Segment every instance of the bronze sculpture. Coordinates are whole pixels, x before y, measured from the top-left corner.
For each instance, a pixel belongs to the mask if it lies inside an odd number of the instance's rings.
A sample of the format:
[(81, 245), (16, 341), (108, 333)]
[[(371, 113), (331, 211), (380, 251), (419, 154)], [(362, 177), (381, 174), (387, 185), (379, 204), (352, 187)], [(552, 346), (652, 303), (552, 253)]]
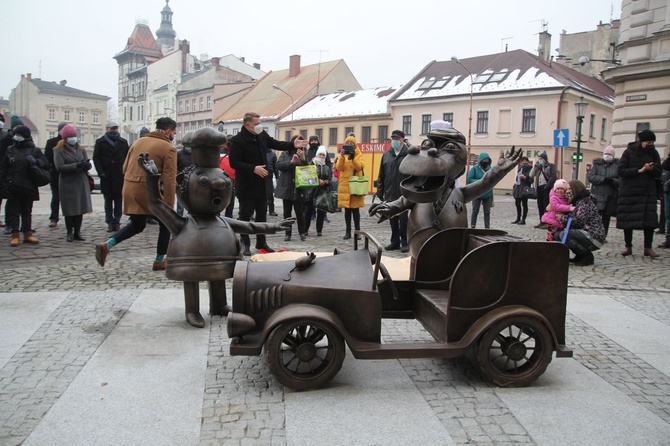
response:
[(236, 260), (242, 260), (241, 246), (236, 234), (274, 233), (288, 229), (293, 223), (294, 219), (285, 219), (273, 224), (244, 222), (219, 215), (231, 201), (233, 182), (219, 167), (220, 149), (226, 142), (226, 135), (206, 126), (187, 135), (184, 143), (192, 147), (192, 165), (177, 174), (178, 198), (188, 213), (184, 218), (162, 201), (158, 184), (160, 175), (146, 154), (141, 154), (137, 161), (147, 175), (147, 190), (150, 210), (169, 230), (172, 235), (167, 254), (166, 278), (184, 282), (185, 309), (187, 322), (194, 327), (202, 328), (206, 324), (199, 310), (199, 281), (207, 281), (209, 285), (210, 315), (227, 315), (231, 308), (227, 303), (225, 280), (232, 277)]
[[(402, 197), (392, 202), (373, 203), (368, 211), (371, 216), (378, 215), (380, 222), (411, 208), (408, 224), (407, 235), (413, 266), (420, 248), (428, 238), (443, 229), (460, 227), (464, 228), (468, 225), (466, 204), (491, 189), (510, 171), (518, 164), (521, 158), (522, 149), (516, 150), (513, 146), (508, 155), (498, 161), (479, 182), (459, 187), (455, 187), (455, 180), (464, 173), (467, 161), (467, 153), (464, 136), (453, 128), (432, 130), (420, 147), (411, 146), (399, 169), (401, 173), (410, 176), (401, 182), (400, 186)], [(409, 276), (414, 278), (414, 266)]]

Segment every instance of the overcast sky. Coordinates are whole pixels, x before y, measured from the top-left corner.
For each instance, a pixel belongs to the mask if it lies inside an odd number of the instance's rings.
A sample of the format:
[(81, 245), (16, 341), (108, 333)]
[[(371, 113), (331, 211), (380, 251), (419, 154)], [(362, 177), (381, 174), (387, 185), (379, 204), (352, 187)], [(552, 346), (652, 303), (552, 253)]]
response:
[[(621, 18), (621, 0), (565, 0), (561, 1), (521, 0), (411, 0), (405, 3), (374, 0), (309, 1), (305, 0), (257, 0), (252, 2), (217, 0), (170, 0), (169, 5), (173, 12), (173, 26), (179, 39), (189, 39), (193, 55), (206, 54), (210, 57), (231, 54), (245, 57), (247, 63), (259, 63), (263, 71), (287, 69), (290, 55), (301, 54), (303, 66), (331, 60), (343, 59), (364, 89), (406, 83), (432, 60), (444, 61), (456, 56), (462, 59), (509, 50), (523, 49), (535, 54), (543, 20), (552, 36), (552, 55), (556, 55), (562, 30), (571, 33), (594, 30), (599, 23)], [(160, 14), (166, 0), (17, 0), (1, 2), (2, 33), (5, 38), (2, 67), (0, 71), (0, 96), (7, 98), (20, 79), (21, 74), (29, 73), (48, 81), (68, 80), (68, 86), (112, 97), (116, 102), (118, 69), (113, 56), (122, 50), (138, 19), (146, 20), (154, 35), (160, 24)]]

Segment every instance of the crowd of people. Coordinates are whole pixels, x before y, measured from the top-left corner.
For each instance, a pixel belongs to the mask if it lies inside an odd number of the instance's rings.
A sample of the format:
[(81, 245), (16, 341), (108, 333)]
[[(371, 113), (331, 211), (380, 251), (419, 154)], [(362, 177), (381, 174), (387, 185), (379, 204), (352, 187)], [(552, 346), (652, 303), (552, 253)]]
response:
[[(119, 125), (113, 121), (106, 123), (106, 133), (94, 143), (92, 160), (78, 140), (78, 129), (64, 122), (58, 123), (58, 135), (46, 141), (44, 152), (33, 143), (30, 130), (17, 115), (12, 115), (5, 130), (5, 117), (0, 114), (0, 207), (4, 203), (4, 219), (0, 224), (10, 236), (10, 246), (15, 247), (21, 242), (37, 245), (32, 223), (32, 205), (39, 197), (38, 172), (50, 177), (51, 194), (49, 228), (58, 228), (61, 213), (65, 221), (65, 240), (69, 242), (85, 240), (81, 230), (84, 215), (92, 212), (91, 196), (92, 182), (89, 171), (94, 164), (100, 180), (108, 239), (96, 245), (96, 259), (102, 267), (113, 247), (143, 231), (153, 217), (146, 203), (146, 184), (143, 172), (134, 161), (142, 153), (149, 153), (160, 173), (163, 190), (176, 189), (176, 174), (192, 166), (190, 132), (183, 136), (179, 151), (172, 142), (176, 134), (176, 122), (169, 118), (158, 119), (154, 132), (144, 128), (141, 137), (132, 146), (118, 133)], [(575, 256), (570, 261), (585, 267), (594, 263), (593, 253), (606, 243), (612, 217), (616, 217), (616, 228), (623, 231), (624, 241), (623, 258), (633, 254), (633, 234), (636, 229), (643, 234), (643, 256), (655, 259), (660, 256), (652, 248), (655, 229), (666, 238), (657, 248), (670, 249), (670, 154), (662, 163), (654, 145), (656, 137), (652, 131), (644, 129), (617, 159), (613, 146), (608, 146), (587, 170), (586, 182), (557, 178), (557, 168), (542, 152), (533, 163), (526, 157), (522, 157), (517, 169), (512, 193), (517, 217), (511, 224), (525, 225), (528, 217), (528, 200), (536, 199), (539, 218), (536, 228), (547, 229), (547, 240), (565, 243)], [(231, 219), (237, 202), (238, 220), (265, 223), (268, 215), (275, 216), (274, 198), (283, 200), (283, 219), (295, 218), (295, 227), (301, 242), (307, 239), (312, 220), (316, 222), (316, 236), (322, 236), (330, 212), (344, 212), (343, 240), (349, 240), (361, 226), (360, 208), (365, 207), (365, 196), (350, 190), (351, 177), (364, 176), (366, 164), (354, 134), (348, 134), (332, 160), (317, 134), (306, 138), (299, 134), (284, 142), (276, 140), (264, 132), (259, 114), (246, 113), (241, 130), (221, 148), (220, 168), (234, 181), (233, 196), (224, 213)], [(383, 153), (375, 184), (377, 192), (373, 198), (389, 202), (400, 198), (400, 183), (405, 177), (398, 168), (410, 149), (403, 132), (395, 129), (391, 135), (391, 148)], [(407, 239), (408, 210), (389, 219), (391, 230), (390, 242), (384, 249), (408, 252)], [(492, 191), (472, 201), (469, 226), (476, 228), (480, 208), (484, 216), (484, 228), (491, 228)], [(169, 232), (160, 221), (153, 270), (165, 270)], [(481, 180), (491, 168), (493, 159), (486, 153), (481, 153), (476, 164), (469, 169), (465, 179), (468, 184)], [(255, 238), (258, 252), (275, 252), (260, 232)], [(242, 255), (251, 256), (250, 235), (241, 234)], [(175, 194), (164, 194), (165, 203), (174, 207)], [(293, 229), (286, 229), (284, 242), (292, 242)], [(121, 225), (122, 214), (128, 215), (127, 224)], [(185, 211), (177, 202), (179, 216)], [(659, 218), (658, 200), (663, 201)]]

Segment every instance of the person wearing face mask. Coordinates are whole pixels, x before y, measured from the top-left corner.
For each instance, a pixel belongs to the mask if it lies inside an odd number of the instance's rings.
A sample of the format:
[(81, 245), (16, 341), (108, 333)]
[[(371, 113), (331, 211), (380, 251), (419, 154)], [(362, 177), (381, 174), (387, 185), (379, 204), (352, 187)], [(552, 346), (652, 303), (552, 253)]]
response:
[[(493, 191), (490, 190), (472, 201), (471, 224), (471, 228), (475, 228), (480, 207), (483, 206), (484, 214), (484, 222), (486, 230), (490, 228), (490, 212), (493, 202)], [(479, 155), (477, 165), (472, 168), (468, 171), (466, 184), (470, 184), (481, 180), (487, 171), (491, 169), (491, 158), (487, 153), (483, 152)]]
[(537, 193), (537, 201), (540, 223), (534, 228), (547, 229), (548, 226), (541, 221), (543, 215), (549, 203), (549, 195), (557, 178), (556, 166), (552, 163), (548, 163), (548, 155), (544, 152), (539, 155), (535, 164), (529, 173), (529, 177), (533, 179)]
[(616, 215), (616, 210), (618, 197), (619, 181), (618, 172), (617, 174), (619, 160), (615, 156), (615, 150), (611, 145), (605, 148), (602, 158), (596, 158), (591, 169), (587, 174), (587, 181), (591, 183), (591, 192), (597, 201), (597, 208), (601, 215), (606, 236), (608, 233), (611, 217)]
[(636, 141), (629, 143), (618, 163), (617, 173), (620, 179), (619, 196), (617, 203), (617, 222), (616, 227), (624, 231), (625, 250), (620, 253), (624, 257), (632, 255), (632, 245), (633, 229), (642, 230), (644, 235), (644, 255), (653, 259), (660, 257), (652, 249), (654, 230), (658, 225), (657, 202), (657, 192), (656, 183), (662, 173), (660, 157), (654, 146), (655, 134), (650, 130), (644, 130), (638, 133)]
[(105, 220), (107, 227), (107, 232), (113, 232), (120, 229), (120, 221), (123, 213), (122, 202), (122, 192), (124, 180), (123, 175), (123, 166), (129, 147), (127, 140), (120, 136), (118, 123), (109, 120), (106, 125), (106, 133), (94, 143), (93, 161), (100, 180), (100, 188), (104, 198)]
[[(5, 135), (0, 141), (0, 157), (3, 157), (5, 152), (7, 148), (13, 145), (15, 141), (13, 139), (14, 134), (13, 132), (16, 127), (24, 124), (20, 117), (14, 114), (10, 116), (8, 130)], [(5, 208), (5, 225), (4, 234), (11, 234), (11, 229), (7, 221), (7, 213)], [(0, 198), (0, 205), (2, 204), (2, 200)]]
[(92, 166), (85, 149), (78, 142), (76, 129), (71, 125), (65, 125), (60, 132), (62, 138), (54, 149), (54, 165), (59, 174), (59, 199), (66, 225), (66, 238), (68, 242), (85, 240), (81, 235), (81, 227), (84, 214), (92, 212), (91, 194), (88, 179), (86, 173)]
[[(391, 136), (391, 147), (383, 153), (380, 165), (378, 177), (375, 183), (377, 188), (376, 197), (383, 201), (391, 202), (400, 198), (400, 184), (407, 176), (400, 173), (398, 168), (407, 155), (408, 146), (405, 140), (405, 134), (400, 130), (393, 130)], [(407, 244), (407, 233), (408, 211), (405, 211), (389, 219), (391, 230), (391, 239), (389, 244), (384, 249), (388, 251), (400, 249), (403, 253), (409, 251)]]
[[(124, 214), (129, 215), (129, 221), (117, 231), (105, 242), (96, 245), (96, 259), (99, 265), (104, 267), (109, 251), (118, 244), (144, 231), (148, 218), (153, 216), (149, 209), (146, 178), (145, 172), (138, 163), (139, 156), (144, 153), (148, 154), (148, 158), (153, 161), (160, 175), (159, 185), (164, 193), (162, 200), (169, 208), (174, 208), (175, 200), (177, 165), (177, 152), (175, 147), (172, 143), (177, 132), (177, 123), (169, 117), (161, 117), (156, 122), (156, 129), (133, 143), (129, 150), (123, 165), (123, 202)], [(152, 266), (153, 271), (165, 270), (167, 264), (166, 255), (170, 239), (170, 232), (163, 223), (159, 221), (159, 231), (156, 247), (156, 256)]]
[(513, 187), (513, 196), (515, 200), (516, 214), (516, 220), (510, 223), (513, 224), (525, 225), (526, 218), (528, 213), (528, 198), (522, 196), (522, 191), (524, 186), (532, 186), (532, 178), (530, 178), (529, 173), (532, 167), (528, 157), (522, 157), (516, 174), (515, 183)]
[[(332, 193), (330, 190), (330, 180), (332, 176), (332, 169), (328, 165), (326, 161), (328, 158), (328, 153), (325, 146), (320, 146), (311, 162), (317, 167), (317, 175), (319, 182), (319, 186), (315, 189), (320, 189)], [(326, 212), (320, 209), (316, 209), (316, 224), (317, 236), (322, 236), (323, 224), (326, 219)], [(310, 220), (307, 220), (307, 224), (309, 228)], [(314, 208), (312, 200), (311, 207)], [(316, 194), (312, 193), (312, 197)]]
[(60, 122), (57, 127), (57, 135), (54, 137), (47, 140), (45, 146), (44, 153), (51, 166), (51, 180), (50, 185), (52, 196), (50, 207), (51, 210), (49, 218), (50, 222), (48, 227), (55, 228), (59, 220), (60, 201), (59, 182), (59, 174), (54, 162), (54, 149), (58, 143), (62, 140), (61, 131), (67, 124), (66, 122)]
[[(229, 149), (230, 165), (235, 171), (235, 187), (239, 205), (239, 214), (238, 219), (242, 221), (250, 221), (251, 217), (255, 212), (255, 221), (259, 223), (266, 222), (267, 199), (265, 177), (269, 175), (267, 168), (267, 152), (271, 149), (282, 151), (307, 148), (308, 140), (297, 138), (291, 142), (282, 142), (273, 138), (264, 131), (259, 114), (252, 112), (246, 112), (243, 118), (243, 124), (240, 131), (230, 139)], [(267, 245), (265, 234), (256, 234), (256, 248), (269, 252), (275, 251)], [(243, 254), (250, 257), (250, 239), (248, 234), (240, 234), (244, 247)]]
[[(316, 189), (312, 189), (308, 191), (304, 207), (306, 223), (308, 232), (311, 222), (316, 217), (313, 200), (313, 195)], [(312, 163), (319, 148), (324, 146), (320, 146), (320, 140), (318, 135), (313, 135), (308, 138), (309, 145), (305, 153), (305, 156), (308, 163)], [(326, 153), (325, 163), (332, 172), (332, 163), (329, 156)], [(328, 217), (324, 215), (325, 221), (329, 222)]]
[(12, 145), (1, 151), (0, 160), (0, 195), (7, 200), (5, 209), (7, 224), (11, 234), (10, 246), (17, 247), (20, 241), (20, 231), (24, 234), (23, 243), (38, 244), (39, 240), (33, 236), (32, 225), (32, 216), (33, 202), (39, 200), (39, 191), (33, 179), (31, 165), (38, 166), (43, 169), (50, 169), (49, 164), (40, 149), (36, 147), (31, 137), (31, 131), (27, 126), (19, 125), (13, 128)]

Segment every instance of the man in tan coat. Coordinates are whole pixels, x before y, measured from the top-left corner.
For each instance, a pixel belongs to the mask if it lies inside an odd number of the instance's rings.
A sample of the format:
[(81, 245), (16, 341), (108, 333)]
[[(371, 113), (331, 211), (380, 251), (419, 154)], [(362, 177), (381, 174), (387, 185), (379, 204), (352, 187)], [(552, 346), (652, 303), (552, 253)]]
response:
[[(145, 228), (148, 220), (152, 215), (148, 207), (148, 201), (146, 179), (144, 171), (138, 165), (138, 158), (141, 153), (147, 153), (161, 174), (162, 191), (168, 191), (162, 199), (169, 207), (174, 207), (176, 184), (177, 162), (177, 150), (171, 143), (176, 133), (176, 122), (170, 118), (166, 117), (157, 119), (156, 130), (137, 140), (130, 148), (123, 166), (124, 182), (122, 190), (124, 213), (130, 217), (128, 223), (110, 237), (106, 242), (96, 245), (96, 260), (103, 267), (109, 251), (117, 244), (142, 232)], [(157, 255), (152, 267), (154, 271), (166, 269), (166, 255), (170, 237), (170, 231), (160, 222), (157, 244)]]

